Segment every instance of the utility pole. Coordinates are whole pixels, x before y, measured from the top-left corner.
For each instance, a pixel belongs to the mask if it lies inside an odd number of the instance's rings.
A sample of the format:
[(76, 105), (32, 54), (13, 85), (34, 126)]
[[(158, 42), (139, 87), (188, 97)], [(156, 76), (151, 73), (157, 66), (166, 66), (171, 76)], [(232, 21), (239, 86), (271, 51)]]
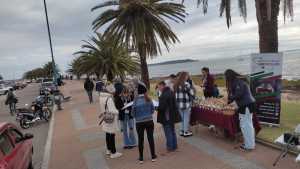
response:
[(55, 61), (54, 59), (53, 48), (52, 44), (51, 33), (49, 23), (48, 16), (47, 7), (46, 0), (43, 0), (44, 4), (45, 14), (46, 19), (46, 23), (47, 27), (49, 40), (51, 55), (52, 62), (53, 78), (55, 84), (57, 84), (58, 73), (56, 67)]

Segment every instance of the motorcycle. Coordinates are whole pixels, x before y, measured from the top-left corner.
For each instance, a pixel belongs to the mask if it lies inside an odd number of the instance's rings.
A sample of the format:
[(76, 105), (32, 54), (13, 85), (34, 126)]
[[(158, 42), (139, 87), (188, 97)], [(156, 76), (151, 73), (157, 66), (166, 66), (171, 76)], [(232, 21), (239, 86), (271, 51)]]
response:
[[(37, 122), (44, 121), (48, 122), (51, 118), (52, 114), (52, 111), (46, 106), (44, 106), (43, 102), (39, 101), (34, 101), (30, 107), (31, 108), (23, 108), (17, 109), (17, 111), (16, 120), (19, 121), (21, 128), (26, 129), (27, 129)], [(25, 105), (26, 107), (29, 105)]]
[(62, 109), (61, 105), (63, 97), (60, 92), (59, 90), (55, 90), (54, 92), (53, 90), (54, 102), (57, 106), (58, 111), (59, 110), (63, 110)]
[(62, 110), (62, 105), (61, 107), (62, 102), (66, 102), (70, 100), (71, 98), (70, 96), (66, 97), (64, 97), (64, 95), (58, 90), (54, 90), (53, 93), (54, 98), (54, 102), (57, 106), (57, 107), (58, 110)]
[(53, 103), (53, 98), (50, 96), (52, 96), (52, 92), (51, 89), (47, 88), (46, 88), (44, 92), (44, 95), (39, 96), (43, 98), (43, 103), (47, 106), (53, 106), (54, 102)]

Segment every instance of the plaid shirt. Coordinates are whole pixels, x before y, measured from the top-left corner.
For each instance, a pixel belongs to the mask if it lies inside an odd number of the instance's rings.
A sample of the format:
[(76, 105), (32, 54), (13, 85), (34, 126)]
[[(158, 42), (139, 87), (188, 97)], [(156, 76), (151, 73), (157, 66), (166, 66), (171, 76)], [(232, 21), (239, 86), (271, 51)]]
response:
[(184, 87), (180, 86), (178, 88), (176, 92), (176, 98), (177, 104), (180, 109), (186, 109), (191, 108), (193, 99), (195, 95), (194, 91), (191, 87), (189, 83), (185, 82)]

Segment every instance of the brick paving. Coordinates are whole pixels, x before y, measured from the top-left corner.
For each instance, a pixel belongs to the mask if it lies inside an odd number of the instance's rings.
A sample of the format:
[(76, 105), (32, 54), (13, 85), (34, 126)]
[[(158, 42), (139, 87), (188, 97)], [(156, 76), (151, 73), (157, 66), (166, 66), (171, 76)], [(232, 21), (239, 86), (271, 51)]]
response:
[(259, 145), (255, 151), (248, 153), (241, 152), (233, 148), (234, 143), (221, 137), (217, 137), (212, 134), (205, 127), (200, 127), (195, 130), (195, 136), (186, 139), (178, 138), (179, 150), (173, 153), (166, 153), (165, 146), (165, 142), (161, 127), (158, 123), (155, 130), (155, 142), (158, 159), (154, 163), (150, 161), (150, 155), (147, 142), (145, 139), (145, 161), (143, 165), (137, 163), (138, 153), (137, 148), (130, 150), (122, 150), (122, 138), (119, 132), (116, 142), (118, 151), (122, 152), (123, 156), (118, 159), (110, 159), (105, 156), (105, 135), (97, 124), (99, 111), (98, 96), (95, 92), (94, 96), (95, 104), (89, 104), (88, 99), (84, 91), (82, 82), (78, 81), (68, 81), (66, 86), (62, 88), (63, 94), (72, 96), (72, 101), (63, 104), (64, 110), (56, 112), (53, 132), (52, 147), (50, 157), (49, 169), (151, 169), (244, 169), (293, 169), (300, 168), (294, 162), (295, 157), (289, 155), (283, 160), (276, 167), (272, 167), (272, 163), (279, 151)]

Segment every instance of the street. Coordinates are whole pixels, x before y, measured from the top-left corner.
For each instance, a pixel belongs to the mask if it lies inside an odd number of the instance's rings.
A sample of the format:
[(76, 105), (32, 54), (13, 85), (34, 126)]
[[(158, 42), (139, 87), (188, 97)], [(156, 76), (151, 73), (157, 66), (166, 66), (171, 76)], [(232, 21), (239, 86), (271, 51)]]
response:
[[(6, 96), (0, 96), (0, 122), (10, 122), (14, 124), (18, 127), (24, 132), (22, 133), (30, 133), (34, 134), (33, 144), (34, 148), (33, 160), (34, 168), (36, 169), (40, 169), (43, 161), (44, 149), (46, 142), (48, 133), (49, 123), (42, 123), (38, 124), (31, 128), (26, 130), (22, 130), (19, 125), (19, 124), (15, 119), (15, 117), (10, 115), (9, 111), (8, 106), (5, 105), (5, 102)], [(31, 105), (30, 104), (39, 93), (39, 84), (33, 83), (32, 83), (22, 90), (15, 91), (18, 98), (17, 108), (24, 107), (26, 103), (27, 104)]]

